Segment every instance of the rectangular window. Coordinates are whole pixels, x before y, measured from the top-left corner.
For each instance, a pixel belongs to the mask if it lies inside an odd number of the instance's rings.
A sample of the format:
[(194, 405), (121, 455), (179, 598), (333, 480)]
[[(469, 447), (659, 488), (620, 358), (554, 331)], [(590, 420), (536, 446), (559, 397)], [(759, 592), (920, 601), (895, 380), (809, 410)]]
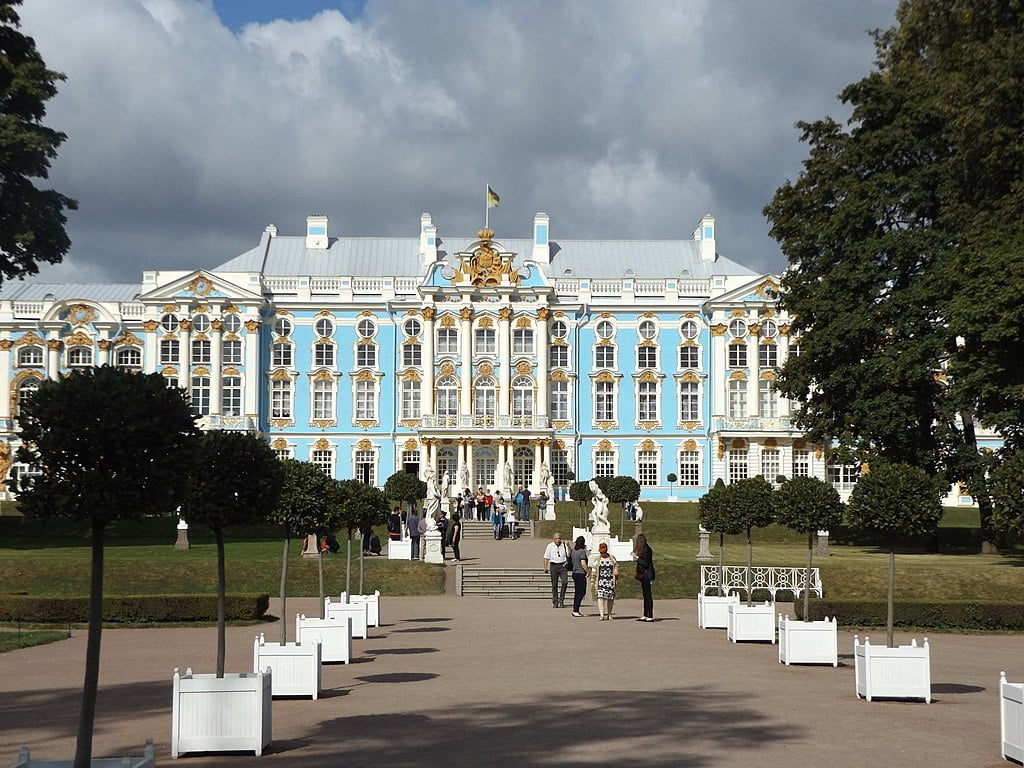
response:
[(273, 449), (276, 456), (278, 460), (284, 460), (291, 459), (293, 455), (293, 449), (290, 447), (279, 447)]
[(639, 421), (644, 422), (654, 422), (658, 421), (658, 406), (659, 402), (657, 382), (648, 382), (642, 381), (638, 383), (637, 399), (638, 397), (637, 409)]
[(651, 346), (641, 346), (637, 348), (637, 369), (657, 369), (657, 347)]
[(329, 477), (334, 477), (334, 453), (333, 449), (326, 449), (322, 450), (313, 450), (311, 456), (311, 463), (318, 467), (323, 473)]
[(226, 365), (239, 365), (243, 363), (242, 354), (242, 342), (239, 340), (226, 340), (222, 342), (222, 362)]
[(759, 368), (775, 368), (778, 364), (778, 347), (774, 344), (761, 344), (759, 347)]
[(205, 416), (209, 414), (210, 404), (210, 389), (211, 385), (209, 377), (201, 376), (194, 376), (191, 380), (191, 411), (194, 416)]
[(637, 480), (641, 486), (658, 486), (659, 471), (658, 451), (639, 451), (637, 459)]
[(748, 456), (746, 448), (733, 448), (728, 451), (727, 459), (728, 463), (728, 479), (730, 484), (748, 478)]
[(699, 369), (699, 347), (695, 346), (683, 346), (679, 348), (679, 369)]
[(357, 367), (376, 367), (377, 361), (377, 351), (376, 346), (373, 342), (359, 343), (356, 349), (356, 363)]
[(563, 449), (552, 449), (550, 454), (551, 460), (551, 464), (550, 469), (554, 483), (558, 487), (567, 487), (569, 483), (567, 475), (569, 471), (568, 458), (568, 451)]
[(851, 491), (859, 478), (860, 473), (859, 466), (855, 465), (847, 465), (829, 464), (826, 468), (826, 475), (828, 482), (832, 484), (838, 491)]
[(335, 344), (328, 342), (319, 342), (314, 345), (313, 363), (314, 367), (333, 367), (335, 364)]
[(82, 368), (91, 367), (93, 362), (93, 352), (91, 348), (85, 347), (72, 347), (67, 351), (68, 368)]
[(800, 449), (794, 448), (792, 454), (792, 460), (793, 464), (792, 473), (793, 477), (810, 477), (810, 451), (807, 449)]
[(165, 375), (164, 377), (165, 383), (168, 387), (173, 388), (179, 388), (179, 381), (177, 375)]
[(552, 381), (550, 384), (550, 394), (549, 415), (552, 420), (559, 421), (569, 421), (569, 401), (568, 392), (569, 386), (567, 381)]
[(700, 478), (701, 456), (699, 451), (685, 450), (679, 452), (679, 482), (682, 487), (696, 487), (700, 486)]
[(513, 354), (518, 355), (530, 355), (534, 354), (534, 334), (531, 329), (521, 328), (513, 329), (513, 335), (512, 339), (513, 345)]
[(614, 382), (602, 381), (595, 382), (595, 403), (594, 408), (595, 420), (599, 422), (608, 422), (615, 421), (616, 408), (615, 395), (615, 386)]
[(760, 474), (770, 483), (775, 484), (776, 480), (780, 473), (780, 451), (776, 448), (762, 448), (761, 455), (761, 465)]
[(791, 357), (800, 357), (802, 350), (802, 346), (799, 340), (795, 339), (791, 339), (788, 349), (788, 355)]
[(602, 369), (616, 369), (616, 347), (608, 345), (602, 345), (595, 348), (595, 368)]
[(356, 385), (355, 419), (360, 420), (376, 420), (376, 386), (374, 381), (358, 381)]
[(549, 364), (550, 368), (569, 368), (569, 347), (562, 345), (550, 345), (549, 350)]
[(440, 328), (437, 332), (437, 350), (438, 354), (459, 354), (458, 341), (458, 333), (457, 329), (451, 328)]
[(744, 380), (730, 380), (728, 386), (728, 412), (729, 418), (743, 418), (747, 417), (747, 382)]
[(438, 387), (437, 394), (437, 414), (440, 416), (454, 416), (459, 414), (458, 389), (453, 386)]
[(172, 339), (165, 339), (160, 341), (159, 354), (159, 361), (161, 365), (177, 365), (180, 361), (179, 351), (180, 349), (179, 341)]
[(276, 419), (292, 419), (292, 381), (286, 381), (276, 380), (271, 382), (271, 418)]
[(700, 422), (700, 416), (699, 383), (685, 381), (680, 383), (680, 420), (683, 422)]
[(402, 365), (407, 367), (412, 366), (418, 366), (422, 365), (422, 344), (418, 343), (407, 343), (402, 346)]
[(293, 363), (293, 349), (291, 344), (286, 342), (277, 342), (272, 345), (272, 367), (292, 367)]
[(211, 345), (210, 341), (202, 339), (193, 339), (191, 345), (191, 361), (193, 365), (204, 364), (210, 364), (211, 360)]
[(406, 420), (411, 419), (419, 419), (421, 415), (421, 385), (419, 381), (411, 380), (404, 380), (402, 384), (401, 409), (402, 419)]
[(335, 408), (334, 385), (333, 381), (328, 381), (319, 380), (313, 382), (312, 391), (312, 418), (316, 421), (335, 421)]
[(496, 334), (494, 329), (486, 328), (480, 328), (475, 330), (474, 335), (474, 350), (475, 354), (488, 355), (496, 354)]
[(376, 472), (375, 455), (372, 450), (362, 450), (355, 453), (355, 479), (367, 485), (375, 485)]
[(734, 368), (745, 368), (747, 365), (747, 346), (742, 343), (729, 344), (728, 353), (728, 366)]
[(617, 469), (615, 455), (615, 451), (596, 451), (594, 461), (594, 473), (595, 477), (615, 477)]
[(778, 415), (778, 396), (772, 385), (772, 381), (768, 380), (761, 380), (759, 383), (759, 408), (760, 416), (766, 418), (776, 418)]
[(38, 346), (27, 346), (18, 351), (17, 364), (20, 367), (40, 368), (44, 366), (44, 358), (43, 349)]
[(241, 377), (229, 376), (222, 379), (221, 411), (222, 415), (227, 416), (237, 417), (242, 415), (242, 382)]

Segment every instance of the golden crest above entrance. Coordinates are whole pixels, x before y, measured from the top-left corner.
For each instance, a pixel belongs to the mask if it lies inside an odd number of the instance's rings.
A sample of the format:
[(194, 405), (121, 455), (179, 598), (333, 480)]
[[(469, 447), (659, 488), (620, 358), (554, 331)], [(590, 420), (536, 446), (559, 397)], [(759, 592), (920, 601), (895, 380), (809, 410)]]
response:
[(477, 233), (479, 240), (472, 244), (468, 251), (457, 254), (460, 261), (452, 279), (452, 285), (468, 283), (475, 286), (494, 287), (504, 284), (518, 285), (520, 278), (518, 270), (511, 264), (515, 254), (501, 251), (499, 244), (492, 239), (494, 234), (493, 230), (484, 228)]

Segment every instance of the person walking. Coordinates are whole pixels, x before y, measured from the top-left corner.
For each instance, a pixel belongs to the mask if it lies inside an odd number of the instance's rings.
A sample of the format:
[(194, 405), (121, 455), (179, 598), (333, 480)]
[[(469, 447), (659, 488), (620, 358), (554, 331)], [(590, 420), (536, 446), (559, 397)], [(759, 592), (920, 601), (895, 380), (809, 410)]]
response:
[(424, 538), (428, 528), (427, 519), (426, 520), (427, 510), (424, 509), (419, 519), (418, 528), (419, 536), (422, 543), (419, 552), (419, 560), (425, 560), (425, 551), (426, 547)]
[(653, 552), (644, 534), (640, 534), (636, 537), (633, 555), (636, 561), (636, 580), (640, 582), (643, 595), (643, 615), (636, 620), (646, 622), (653, 622), (653, 608), (652, 583), (655, 579), (655, 570), (653, 560)]
[(560, 533), (556, 532), (551, 542), (546, 547), (543, 559), (545, 573), (550, 573), (553, 607), (558, 608), (564, 607), (564, 602), (568, 579), (569, 550), (566, 544), (562, 541)]
[(400, 512), (400, 508), (396, 506), (392, 510), (391, 514), (388, 516), (386, 525), (389, 538), (392, 541), (399, 541), (402, 537), (402, 522)]
[(446, 557), (447, 529), (449, 524), (445, 511), (441, 509), (437, 523), (437, 528), (440, 534), (440, 544), (442, 557), (442, 561), (444, 561)]
[(571, 568), (574, 587), (574, 595), (572, 617), (582, 617), (580, 610), (587, 588), (587, 582), (590, 572), (587, 555), (585, 539), (582, 535), (577, 537), (570, 558)]
[(523, 487), (521, 493), (520, 518), (525, 521), (529, 521), (530, 517), (531, 493), (528, 487)]
[(460, 545), (462, 528), (461, 518), (457, 512), (452, 515), (447, 532), (448, 543), (453, 552), (454, 560), (461, 561)]
[(607, 542), (601, 542), (599, 546), (599, 555), (591, 572), (594, 577), (596, 597), (601, 621), (611, 620), (615, 598), (617, 582), (619, 574), (617, 561), (611, 555), (608, 550)]
[(408, 529), (411, 542), (411, 559), (415, 560), (419, 560), (420, 540), (420, 535), (419, 527), (420, 519), (415, 508), (409, 515), (407, 519)]

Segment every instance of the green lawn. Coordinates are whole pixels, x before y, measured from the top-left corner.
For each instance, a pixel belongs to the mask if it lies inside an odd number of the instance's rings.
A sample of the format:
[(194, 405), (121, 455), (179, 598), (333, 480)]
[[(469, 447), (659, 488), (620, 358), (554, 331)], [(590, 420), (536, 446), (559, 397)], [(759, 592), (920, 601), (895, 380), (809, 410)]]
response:
[(46, 644), (68, 638), (68, 633), (64, 631), (44, 630), (46, 631), (0, 632), (0, 653), (13, 650)]

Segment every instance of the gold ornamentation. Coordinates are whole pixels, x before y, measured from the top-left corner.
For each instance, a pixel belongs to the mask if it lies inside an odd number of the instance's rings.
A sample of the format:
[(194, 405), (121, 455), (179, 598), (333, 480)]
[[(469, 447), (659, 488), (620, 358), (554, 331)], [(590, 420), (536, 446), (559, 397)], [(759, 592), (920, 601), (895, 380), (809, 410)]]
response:
[(434, 320), (435, 315), (436, 311), (435, 308), (427, 306), (429, 307), (424, 307), (421, 311), (422, 316), (424, 320), (429, 322)]
[(820, 444), (816, 444), (815, 449), (815, 458), (819, 460), (823, 457), (823, 446)]
[(761, 325), (755, 322), (748, 325), (748, 329), (751, 334), (755, 336), (759, 335), (761, 329)]
[(44, 380), (44, 376), (39, 372), (32, 370), (25, 370), (16, 374), (12, 379), (10, 385), (9, 401), (10, 407), (9, 413), (14, 414), (17, 412), (17, 400), (20, 387), (25, 380), (29, 379)]
[(277, 438), (272, 442), (271, 447), (276, 450), (283, 450), (289, 448), (287, 441), (283, 438)]
[(614, 449), (613, 445), (610, 441), (606, 439), (602, 439), (597, 445), (597, 450), (602, 451), (610, 451)]
[(159, 328), (160, 324), (158, 321), (152, 320), (144, 321), (142, 325), (144, 331), (148, 333), (153, 333)]
[(177, 310), (177, 306), (172, 303), (168, 303), (163, 306), (163, 311), (166, 313), (175, 313)]
[(373, 445), (369, 439), (363, 438), (358, 442), (356, 446), (357, 450), (366, 451), (373, 449)]
[(161, 375), (166, 376), (177, 376), (178, 371), (175, 367), (171, 366), (165, 366), (161, 371)]
[(746, 314), (744, 310), (737, 308), (732, 311), (730, 316), (734, 318), (744, 318)]
[(760, 317), (765, 318), (773, 318), (775, 315), (775, 311), (769, 308), (763, 310), (759, 313)]
[(747, 376), (744, 372), (740, 371), (734, 371), (729, 377), (730, 380), (747, 380)]
[(359, 381), (371, 381), (375, 380), (375, 376), (370, 370), (364, 369), (354, 376), (354, 380)]
[(180, 329), (185, 332), (189, 332), (192, 326), (192, 322), (187, 319), (182, 319), (179, 324)]
[(774, 280), (770, 278), (767, 278), (760, 284), (756, 290), (756, 295), (762, 298), (772, 300), (777, 297), (779, 290), (779, 284)]
[(698, 445), (693, 439), (689, 439), (683, 442), (683, 449), (687, 451), (694, 451), (698, 450)]
[(765, 380), (772, 381), (777, 380), (778, 377), (774, 371), (769, 370), (765, 371), (759, 375), (759, 380)]
[(209, 339), (208, 334), (200, 332), (193, 335), (192, 339), (199, 341), (208, 341)]
[(97, 318), (97, 312), (91, 307), (84, 304), (76, 304), (68, 311), (68, 320), (74, 325), (83, 325), (91, 323)]
[(376, 420), (355, 420), (355, 425), (360, 428), (367, 429), (378, 425), (380, 423)]
[(188, 287), (188, 291), (196, 295), (203, 296), (207, 296), (213, 289), (213, 284), (211, 280), (204, 275), (197, 275), (190, 283)]
[(325, 438), (321, 438), (316, 440), (314, 444), (313, 449), (317, 451), (328, 451), (333, 449), (329, 441)]
[(503, 307), (499, 309), (499, 318), (504, 321), (508, 321), (512, 318), (513, 312), (511, 308), (507, 307)]
[(792, 444), (793, 450), (802, 450), (806, 448), (806, 441), (802, 439), (795, 439)]
[(735, 449), (745, 449), (747, 446), (745, 439), (737, 437), (733, 439), (731, 443), (730, 448)]
[(612, 421), (596, 421), (596, 426), (603, 431), (610, 431), (616, 427), (616, 422)]
[(783, 336), (788, 336), (792, 327), (788, 324), (780, 324), (778, 327), (779, 334)]
[(111, 341), (106, 339), (102, 339), (97, 341), (97, 345), (101, 351), (109, 351), (112, 345)]
[(210, 370), (204, 366), (198, 366), (193, 369), (193, 375), (200, 376), (210, 376)]
[(237, 306), (230, 302), (222, 311), (223, 314), (233, 314), (239, 311)]
[(332, 373), (326, 370), (320, 369), (312, 378), (313, 381), (334, 381), (335, 377)]
[(592, 378), (596, 381), (603, 382), (609, 381), (614, 382), (616, 379), (615, 375), (608, 371), (602, 371)]
[(765, 338), (760, 340), (760, 344), (765, 346), (778, 344), (774, 338)]
[(699, 383), (701, 378), (692, 371), (688, 371), (678, 378), (680, 381), (690, 383)]
[(315, 419), (310, 422), (312, 427), (324, 430), (336, 426), (337, 424), (335, 420), (323, 420)]
[(200, 313), (208, 313), (208, 306), (201, 304), (197, 304), (193, 310), (193, 314)]
[(477, 324), (479, 328), (493, 328), (493, 319), (487, 316), (483, 316)]
[(652, 370), (648, 369), (643, 372), (643, 373), (636, 377), (637, 381), (648, 383), (653, 382), (657, 382), (660, 378)]
[(15, 341), (15, 346), (34, 345), (43, 345), (43, 339), (35, 333), (30, 330)]
[(442, 315), (439, 321), (439, 326), (442, 328), (450, 328), (455, 327), (456, 321), (453, 315), (445, 313), (447, 314)]
[(232, 366), (222, 369), (222, 376), (241, 376), (240, 370)]
[(259, 332), (261, 325), (260, 321), (245, 321), (245, 327), (248, 333), (255, 334)]
[(290, 311), (286, 309), (281, 308), (276, 311), (276, 315), (280, 317), (290, 317), (291, 315)]
[(769, 448), (774, 448), (778, 446), (777, 440), (774, 438), (766, 438), (763, 443), (764, 447)]
[(599, 318), (605, 319), (609, 319), (612, 317), (611, 313), (610, 313), (606, 311), (604, 312), (600, 313)]
[(639, 427), (645, 431), (650, 432), (656, 429), (660, 428), (660, 422), (655, 422), (645, 421), (643, 422), (639, 422)]
[(442, 376), (451, 376), (455, 374), (455, 369), (453, 365), (448, 362), (444, 362), (441, 366), (440, 372)]
[[(285, 428), (293, 425), (293, 419), (270, 419), (269, 422), (270, 426), (276, 428)], [(284, 447), (288, 447), (286, 443)]]
[(541, 307), (537, 309), (537, 316), (539, 320), (545, 322), (550, 318), (551, 312), (547, 307)]
[(526, 316), (522, 316), (518, 318), (516, 324), (516, 328), (525, 329), (531, 328), (531, 322)]
[(223, 335), (223, 341), (235, 341), (240, 340), (240, 336), (236, 333), (228, 333)]
[(293, 381), (293, 376), (289, 372), (283, 369), (277, 369), (272, 373), (270, 377), (271, 381)]
[(717, 325), (712, 325), (710, 329), (713, 336), (724, 336), (727, 329), (727, 326), (723, 324), (715, 324)]
[(0, 341), (0, 350), (5, 351), (9, 351), (12, 347), (14, 343), (11, 339), (4, 339)]
[(519, 271), (512, 266), (513, 253), (502, 254), (493, 239), (494, 231), (486, 228), (477, 232), (479, 240), (470, 246), (470, 250), (459, 255), (460, 261), (452, 279), (453, 284), (467, 281), (476, 286), (492, 287), (500, 285), (503, 281), (518, 286), (520, 279)]
[(656, 316), (651, 312), (650, 311), (643, 313), (641, 316), (644, 318), (652, 319)]
[(402, 381), (422, 381), (420, 374), (415, 370), (410, 369), (402, 373), (400, 377)]
[(688, 431), (697, 431), (700, 427), (700, 422), (682, 422), (681, 426)]
[(215, 332), (223, 332), (223, 324), (224, 326), (223, 320), (217, 319), (211, 321), (211, 329)]
[(479, 372), (481, 376), (490, 376), (493, 374), (494, 370), (490, 363), (485, 362), (480, 365)]
[(683, 317), (691, 319), (696, 317), (696, 313), (692, 311), (688, 311), (684, 313), (683, 312)]
[(93, 346), (93, 339), (86, 334), (80, 331), (77, 331), (65, 339), (65, 347), (84, 346)]
[(717, 449), (717, 458), (721, 460), (724, 456), (725, 450), (725, 442), (723, 438), (719, 438)]
[(551, 425), (553, 429), (558, 430), (567, 429), (571, 426), (571, 422), (559, 420), (551, 421)]
[(413, 450), (418, 450), (418, 444), (416, 440), (412, 438), (408, 438), (405, 442), (403, 446), (404, 450), (410, 451)]
[(516, 366), (516, 370), (519, 374), (526, 375), (530, 374), (532, 371), (532, 366), (529, 362), (525, 361), (520, 361)]
[(46, 343), (48, 349), (52, 351), (59, 351), (62, 346), (62, 342), (57, 339), (49, 339)]
[(569, 346), (568, 342), (564, 339), (554, 339), (549, 343), (553, 346)]
[(472, 320), (473, 316), (473, 309), (470, 307), (463, 307), (459, 312), (460, 318), (464, 321)]
[(569, 381), (570, 377), (563, 371), (557, 370), (551, 374), (549, 378), (552, 381)]
[(645, 439), (640, 445), (639, 447), (641, 451), (654, 451), (658, 450), (658, 446), (653, 440), (649, 439)]
[(142, 346), (143, 342), (136, 335), (131, 332), (126, 332), (119, 337), (114, 342), (115, 346)]

